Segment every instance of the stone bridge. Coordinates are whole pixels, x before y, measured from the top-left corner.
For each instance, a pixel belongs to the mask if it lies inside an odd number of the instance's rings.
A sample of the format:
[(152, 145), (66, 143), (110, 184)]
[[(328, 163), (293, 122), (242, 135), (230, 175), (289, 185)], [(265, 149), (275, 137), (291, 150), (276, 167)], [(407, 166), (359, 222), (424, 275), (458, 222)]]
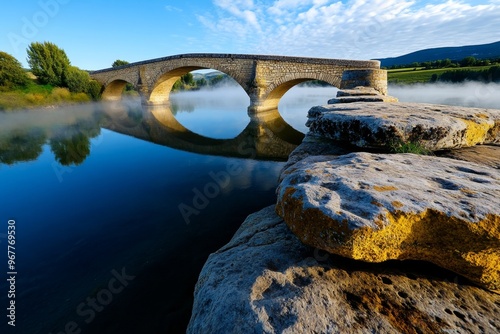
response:
[(257, 55), (218, 54), (185, 54), (137, 62), (114, 68), (105, 69), (91, 72), (91, 77), (103, 84), (104, 88), (102, 96), (104, 100), (119, 100), (127, 82), (131, 84), (139, 91), (143, 104), (151, 105), (168, 103), (169, 94), (174, 84), (181, 76), (194, 70), (207, 69), (212, 69), (220, 71), (232, 77), (249, 95), (251, 104), (249, 110), (256, 112), (277, 109), (279, 101), (284, 94), (292, 87), (303, 82), (311, 80), (322, 80), (340, 89), (346, 89), (362, 86), (374, 88), (383, 95), (387, 95), (387, 74), (385, 70), (381, 70), (379, 61), (367, 61), (311, 58)]

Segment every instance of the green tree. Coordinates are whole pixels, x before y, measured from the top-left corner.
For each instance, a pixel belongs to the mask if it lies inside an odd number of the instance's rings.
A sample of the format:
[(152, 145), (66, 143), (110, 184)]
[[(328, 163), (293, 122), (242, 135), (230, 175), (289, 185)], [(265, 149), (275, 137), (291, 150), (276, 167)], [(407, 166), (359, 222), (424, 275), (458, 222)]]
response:
[(90, 76), (88, 72), (82, 70), (77, 67), (73, 66), (69, 66), (64, 73), (64, 84), (71, 92), (78, 93), (82, 92), (87, 93), (89, 90)]
[(472, 56), (467, 56), (469, 57), (465, 57), (460, 63), (462, 67), (474, 66), (476, 63), (476, 58)]
[(120, 59), (116, 60), (115, 60), (112, 65), (113, 69), (115, 67), (117, 67), (129, 64), (129, 62), (124, 60), (118, 60)]
[(208, 83), (206, 79), (202, 77), (203, 78), (198, 79), (196, 82), (196, 86), (199, 87), (203, 87), (207, 86)]
[(9, 54), (4, 52), (0, 52), (0, 86), (4, 86), (10, 88), (17, 86), (25, 86), (29, 80), (26, 74), (19, 61)]
[(192, 73), (188, 73), (184, 75), (181, 78), (182, 83), (187, 86), (194, 86), (195, 84), (194, 79)]
[(32, 42), (27, 50), (28, 56), (28, 62), (34, 75), (35, 75), (42, 84), (49, 84), (55, 86), (64, 87), (64, 73), (70, 65), (70, 62), (64, 50), (61, 49), (54, 44), (49, 42), (40, 43), (38, 42)]

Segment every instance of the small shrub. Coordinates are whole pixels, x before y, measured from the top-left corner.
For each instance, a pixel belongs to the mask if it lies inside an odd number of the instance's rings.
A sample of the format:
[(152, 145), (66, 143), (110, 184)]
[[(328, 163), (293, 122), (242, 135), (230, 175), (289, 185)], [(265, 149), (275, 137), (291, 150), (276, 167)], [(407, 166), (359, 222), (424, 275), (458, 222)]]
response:
[(31, 104), (38, 105), (42, 103), (45, 99), (44, 95), (37, 93), (29, 93), (27, 94), (26, 95), (26, 100)]
[(433, 155), (433, 152), (425, 147), (422, 143), (418, 142), (404, 142), (400, 140), (394, 140), (396, 141), (392, 141), (389, 145), (389, 148), (391, 153), (410, 153), (422, 155)]
[(70, 91), (66, 88), (55, 88), (52, 90), (51, 97), (52, 99), (56, 101), (62, 101), (67, 100), (69, 99), (71, 95)]
[(90, 100), (89, 96), (85, 93), (75, 93), (77, 94), (73, 94), (71, 100), (75, 102), (81, 103), (82, 102), (86, 102), (90, 101)]

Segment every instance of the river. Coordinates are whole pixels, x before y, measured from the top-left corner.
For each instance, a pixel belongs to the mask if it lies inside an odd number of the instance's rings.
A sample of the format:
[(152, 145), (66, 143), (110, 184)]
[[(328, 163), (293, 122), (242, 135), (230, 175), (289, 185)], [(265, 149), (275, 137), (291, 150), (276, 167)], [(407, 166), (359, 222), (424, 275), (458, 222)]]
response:
[[(194, 287), (199, 273), (208, 255), (227, 243), (248, 214), (274, 203), (278, 175), (288, 155), (302, 140), (308, 108), (322, 104), (336, 95), (336, 88), (296, 88), (283, 97), (278, 110), (248, 117), (249, 98), (241, 88), (181, 93), (172, 96), (170, 106), (142, 107), (138, 100), (131, 99), (113, 103), (98, 103), (59, 108), (0, 114), (0, 194), (1, 212), (0, 248), (7, 249), (7, 221), (14, 221), (16, 226), (15, 271), (16, 333), (101, 333), (184, 333), (190, 316)], [(389, 93), (405, 101), (462, 104), (477, 106), (497, 107), (498, 86), (463, 86), (418, 86), (408, 88), (390, 87)], [(6, 310), (8, 285), (4, 279), (0, 282), (1, 304)]]
[[(68, 332), (97, 333), (165, 333), (184, 332), (190, 316), (194, 287), (199, 273), (208, 255), (227, 243), (247, 215), (275, 202), (275, 191), (278, 175), (288, 154), (302, 140), (307, 111), (313, 105), (322, 104), (335, 95), (335, 88), (296, 88), (286, 95), (279, 109), (287, 121), (275, 110), (251, 118), (248, 113), (249, 98), (241, 88), (227, 88), (223, 90), (180, 93), (172, 96), (170, 106), (143, 108), (137, 100), (0, 114), (0, 192), (1, 213), (0, 248), (7, 248), (7, 221), (15, 221), (16, 319), (15, 333), (64, 333)], [(6, 280), (2, 280), (0, 286), (2, 306), (8, 305)]]

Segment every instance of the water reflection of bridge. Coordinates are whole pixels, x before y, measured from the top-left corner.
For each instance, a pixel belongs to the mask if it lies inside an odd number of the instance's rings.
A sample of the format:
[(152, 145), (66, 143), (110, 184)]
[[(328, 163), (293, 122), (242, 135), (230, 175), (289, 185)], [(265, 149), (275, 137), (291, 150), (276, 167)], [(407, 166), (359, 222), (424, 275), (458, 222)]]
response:
[(304, 135), (290, 126), (281, 116), (277, 109), (250, 115), (250, 122), (239, 135), (231, 139), (216, 139), (200, 135), (189, 130), (177, 121), (169, 105), (143, 106), (141, 116), (130, 112), (125, 104), (118, 102), (110, 102), (105, 109), (106, 115), (109, 116), (104, 127), (113, 131), (165, 146), (190, 152), (203, 154), (247, 158), (278, 160), (286, 160), (291, 151), (302, 141)]
[(251, 115), (249, 123), (241, 133), (232, 139), (214, 139), (197, 134), (187, 129), (177, 121), (168, 105), (158, 106), (142, 106), (138, 104), (130, 105), (120, 101), (101, 104), (90, 104), (52, 110), (42, 110), (1, 116), (0, 129), (0, 165), (37, 160), (43, 151), (43, 146), (48, 144), (58, 163), (68, 166), (82, 164), (90, 153), (91, 139), (100, 135), (100, 129), (104, 128), (123, 134), (172, 148), (200, 154), (271, 160), (285, 160), (291, 152), (303, 139), (304, 135), (294, 129), (283, 120), (277, 110)]

